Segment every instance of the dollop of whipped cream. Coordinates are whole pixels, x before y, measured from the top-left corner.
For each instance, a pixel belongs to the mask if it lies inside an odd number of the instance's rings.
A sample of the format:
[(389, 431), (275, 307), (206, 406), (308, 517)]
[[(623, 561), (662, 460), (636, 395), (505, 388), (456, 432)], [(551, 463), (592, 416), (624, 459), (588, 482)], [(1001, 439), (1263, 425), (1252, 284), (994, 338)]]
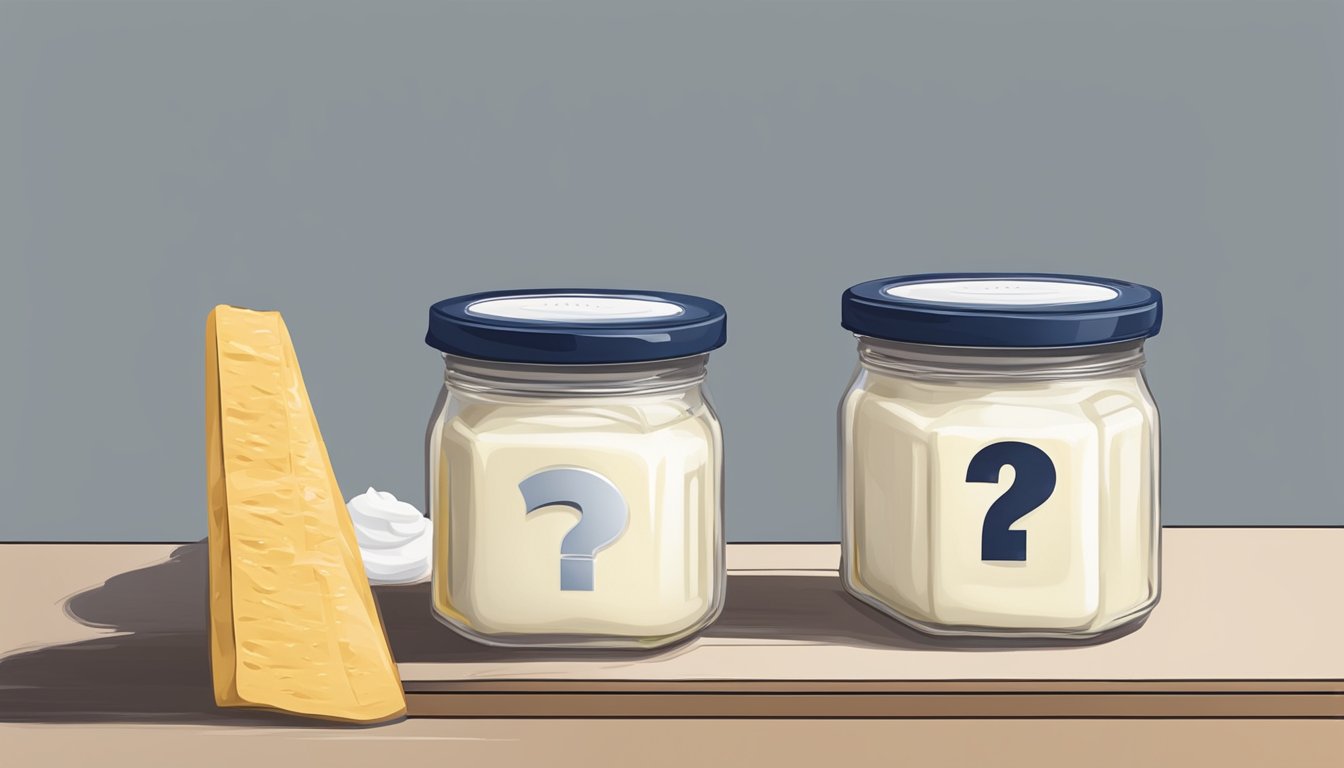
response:
[(397, 500), (393, 494), (370, 489), (352, 499), (346, 504), (353, 522), (368, 580), (374, 584), (413, 584), (427, 579), (431, 574), (432, 522), (411, 504)]

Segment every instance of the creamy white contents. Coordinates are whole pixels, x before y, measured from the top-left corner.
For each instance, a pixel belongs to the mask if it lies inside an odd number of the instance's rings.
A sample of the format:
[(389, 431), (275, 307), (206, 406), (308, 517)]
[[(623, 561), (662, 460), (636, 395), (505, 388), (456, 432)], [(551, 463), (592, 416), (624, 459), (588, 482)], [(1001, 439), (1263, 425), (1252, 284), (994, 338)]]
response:
[[(966, 627), (1073, 634), (1099, 632), (1148, 608), (1156, 598), (1156, 411), (1137, 372), (1102, 377), (1030, 382), (968, 382), (916, 380), (869, 370), (862, 373), (843, 403), (844, 503), (848, 550), (847, 577), (853, 590), (904, 618), (933, 629)], [(976, 453), (1000, 441), (1018, 441), (1042, 450), (1053, 465), (1056, 477), (1050, 497), (1006, 527), (1026, 532), (1026, 560), (998, 561), (981, 559), (986, 514), (1016, 480), (1013, 466), (1002, 467), (996, 482), (967, 482), (968, 467)]]
[(366, 492), (351, 499), (347, 504), (355, 530), (366, 573), (372, 584), (410, 584), (426, 580), (431, 573), (432, 522), (411, 504), (397, 500), (393, 494), (374, 490), (371, 486)]
[[(437, 522), (433, 597), (437, 613), (469, 633), (503, 641), (528, 636), (621, 638), (654, 646), (692, 632), (711, 620), (720, 607), (719, 460), (722, 438), (711, 410), (696, 395), (672, 394), (550, 400), (538, 398), (478, 397), (458, 393), (457, 407), (444, 413), (432, 438), (433, 489)], [(553, 468), (579, 468), (613, 485), (629, 510), (623, 527), (591, 560), (591, 589), (563, 588), (561, 557), (566, 538), (583, 518), (575, 507), (558, 503), (531, 510), (519, 486), (528, 478)]]

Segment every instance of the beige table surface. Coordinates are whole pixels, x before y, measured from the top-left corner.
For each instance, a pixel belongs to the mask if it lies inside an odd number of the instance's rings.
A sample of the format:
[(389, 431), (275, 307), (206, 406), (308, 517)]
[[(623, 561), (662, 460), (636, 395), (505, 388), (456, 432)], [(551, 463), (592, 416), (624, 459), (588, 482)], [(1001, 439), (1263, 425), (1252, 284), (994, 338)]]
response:
[[(900, 757), (938, 764), (1055, 765), (1344, 765), (1344, 722), (1332, 715), (1344, 689), (1344, 529), (1167, 529), (1163, 602), (1146, 627), (1108, 642), (1084, 647), (935, 647), (849, 600), (837, 588), (834, 545), (731, 547), (729, 603), (722, 620), (701, 638), (671, 651), (632, 659), (598, 654), (508, 654), (464, 643), (428, 619), (417, 587), (380, 591), (379, 599), (410, 696), (449, 702), (518, 701), (512, 715), (538, 708), (547, 717), (502, 719), (414, 718), (372, 729), (323, 726), (259, 713), (218, 711), (211, 702), (205, 641), (204, 562), (200, 545), (0, 545), (4, 619), (0, 624), (0, 764), (257, 765), (342, 765), (408, 757), (485, 761), (486, 765), (727, 764), (809, 764), (840, 757), (853, 764), (896, 764)], [(606, 714), (642, 714), (603, 711), (613, 687), (695, 685), (708, 704), (725, 699), (713, 686), (887, 686), (876, 701), (900, 700), (904, 686), (928, 692), (931, 686), (1008, 685), (1029, 692), (1045, 686), (1208, 684), (1242, 680), (1238, 687), (1302, 701), (1317, 717), (1264, 719), (1058, 718), (1014, 719), (920, 716), (856, 719), (605, 719), (568, 717), (564, 705)], [(809, 692), (776, 689), (771, 702), (808, 699)]]

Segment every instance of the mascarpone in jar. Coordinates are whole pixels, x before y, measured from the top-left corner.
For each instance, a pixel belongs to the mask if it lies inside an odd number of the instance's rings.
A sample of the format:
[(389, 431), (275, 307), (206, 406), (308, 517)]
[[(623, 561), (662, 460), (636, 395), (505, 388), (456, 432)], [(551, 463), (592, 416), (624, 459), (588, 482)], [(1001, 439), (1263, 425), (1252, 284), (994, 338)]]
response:
[(433, 607), (439, 619), (473, 640), (500, 645), (655, 647), (684, 638), (710, 623), (721, 609), (724, 583), (721, 489), (722, 435), (703, 383), (709, 351), (724, 343), (724, 312), (715, 302), (676, 294), (593, 291), (529, 291), (476, 295), (441, 302), (432, 309), (429, 343), (445, 353), (445, 396), (432, 424), (429, 451), (431, 502), (435, 524)]
[(1161, 296), (1153, 289), (1119, 281), (1052, 275), (961, 275), (896, 277), (855, 286), (844, 297), (844, 325), (858, 335), (860, 362), (840, 408), (845, 585), (857, 597), (919, 629), (937, 634), (1089, 637), (1137, 620), (1150, 612), (1159, 594), (1158, 413), (1143, 377), (1143, 340), (1159, 330)]

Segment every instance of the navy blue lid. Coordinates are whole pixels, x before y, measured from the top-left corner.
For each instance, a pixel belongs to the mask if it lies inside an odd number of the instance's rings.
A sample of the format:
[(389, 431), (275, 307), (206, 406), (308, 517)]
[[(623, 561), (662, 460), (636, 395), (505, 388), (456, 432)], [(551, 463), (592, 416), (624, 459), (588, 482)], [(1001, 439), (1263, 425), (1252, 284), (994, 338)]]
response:
[(594, 364), (649, 361), (701, 354), (722, 346), (726, 340), (726, 311), (713, 300), (678, 293), (600, 289), (544, 289), (482, 292), (444, 300), (431, 305), (426, 344), (453, 355), (497, 361), (548, 364)]
[(934, 273), (885, 278), (862, 283), (849, 288), (842, 297), (842, 326), (855, 333), (894, 341), (949, 346), (1021, 348), (1092, 345), (1151, 337), (1159, 332), (1162, 316), (1161, 294), (1151, 287), (1107, 278), (1041, 273)]

